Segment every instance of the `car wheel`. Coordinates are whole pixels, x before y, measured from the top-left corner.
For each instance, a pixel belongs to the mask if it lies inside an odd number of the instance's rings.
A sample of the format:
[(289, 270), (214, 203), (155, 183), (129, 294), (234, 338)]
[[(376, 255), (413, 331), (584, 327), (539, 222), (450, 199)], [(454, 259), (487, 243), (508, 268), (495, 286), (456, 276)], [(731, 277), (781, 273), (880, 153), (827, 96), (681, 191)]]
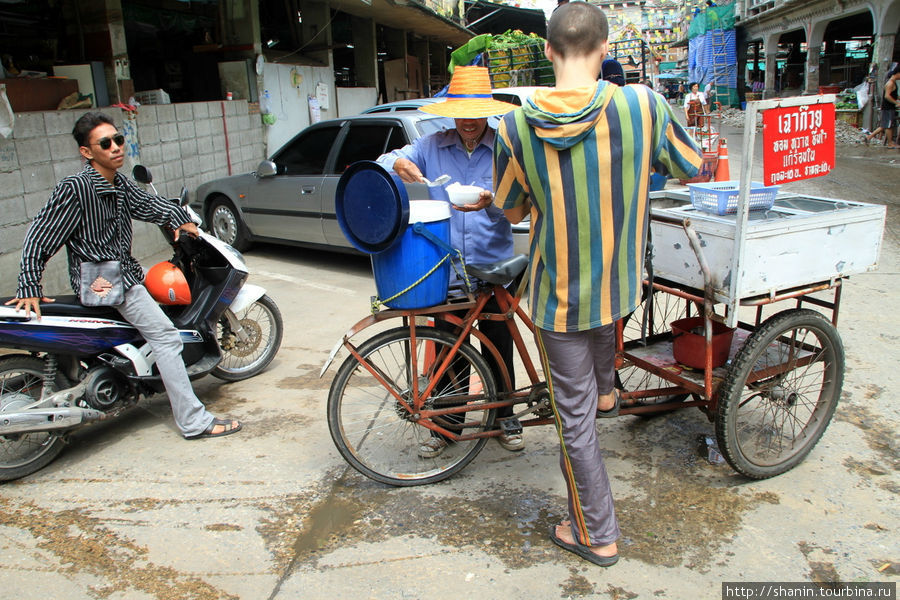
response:
[(216, 196), (211, 203), (209, 211), (209, 225), (211, 233), (221, 240), (240, 251), (244, 251), (250, 247), (248, 231), (239, 214), (229, 199), (224, 196)]

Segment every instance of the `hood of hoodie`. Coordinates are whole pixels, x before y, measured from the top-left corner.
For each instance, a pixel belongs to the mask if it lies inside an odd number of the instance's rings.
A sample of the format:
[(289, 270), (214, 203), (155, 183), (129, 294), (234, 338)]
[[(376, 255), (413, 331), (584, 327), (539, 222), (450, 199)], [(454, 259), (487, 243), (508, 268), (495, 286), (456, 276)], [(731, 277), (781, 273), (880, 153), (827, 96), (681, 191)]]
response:
[(566, 149), (578, 143), (593, 130), (597, 122), (604, 117), (603, 109), (608, 99), (619, 87), (600, 80), (596, 85), (579, 88), (560, 90), (555, 89), (537, 90), (523, 106), (523, 110), (527, 123), (534, 128), (535, 134), (544, 141), (558, 149)]

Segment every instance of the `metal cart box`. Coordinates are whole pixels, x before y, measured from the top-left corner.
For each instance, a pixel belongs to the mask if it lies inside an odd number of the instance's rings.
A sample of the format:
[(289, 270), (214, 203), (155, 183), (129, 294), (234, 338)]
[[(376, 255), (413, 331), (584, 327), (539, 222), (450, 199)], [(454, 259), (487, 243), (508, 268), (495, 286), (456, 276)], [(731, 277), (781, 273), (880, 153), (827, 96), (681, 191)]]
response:
[[(698, 289), (704, 289), (704, 279), (697, 257), (691, 247), (681, 224), (688, 219), (699, 237), (703, 253), (708, 263), (717, 302), (774, 294), (779, 290), (838, 278), (875, 269), (877, 264), (885, 218), (886, 207), (859, 202), (804, 196), (778, 197), (771, 211), (750, 211), (738, 282), (733, 286), (732, 260), (735, 247), (736, 215), (719, 216), (698, 210), (689, 205), (659, 208), (655, 206), (651, 209), (652, 260), (655, 276)], [(678, 193), (661, 198), (665, 200), (684, 200), (686, 196)]]

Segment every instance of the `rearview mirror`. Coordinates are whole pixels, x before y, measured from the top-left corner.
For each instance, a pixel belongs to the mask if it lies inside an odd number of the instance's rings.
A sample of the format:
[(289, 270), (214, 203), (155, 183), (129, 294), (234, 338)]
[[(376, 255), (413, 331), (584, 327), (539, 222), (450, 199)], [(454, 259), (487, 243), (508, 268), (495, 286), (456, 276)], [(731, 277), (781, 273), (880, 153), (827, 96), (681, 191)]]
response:
[(256, 173), (257, 178), (266, 178), (275, 176), (277, 173), (277, 168), (274, 162), (266, 160), (260, 162), (257, 168)]
[(145, 166), (141, 165), (135, 165), (133, 168), (132, 175), (135, 180), (143, 184), (150, 184), (152, 181), (152, 176), (149, 170)]

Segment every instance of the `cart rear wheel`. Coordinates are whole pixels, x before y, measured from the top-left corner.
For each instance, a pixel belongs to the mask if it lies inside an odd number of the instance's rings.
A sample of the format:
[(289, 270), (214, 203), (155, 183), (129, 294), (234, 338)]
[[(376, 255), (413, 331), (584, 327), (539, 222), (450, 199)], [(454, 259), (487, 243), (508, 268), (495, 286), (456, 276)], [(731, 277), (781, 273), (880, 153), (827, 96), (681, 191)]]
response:
[[(671, 322), (692, 315), (699, 314), (699, 309), (691, 302), (668, 293), (654, 290), (651, 298), (645, 290), (644, 300), (633, 312), (623, 319), (623, 335), (624, 347), (626, 351), (645, 343), (650, 344), (656, 339), (669, 335)], [(616, 387), (628, 392), (663, 389), (674, 384), (650, 372), (626, 362), (616, 373)], [(683, 401), (689, 397), (687, 393), (653, 396), (637, 401), (642, 405)], [(676, 410), (671, 408), (662, 410), (634, 414), (640, 417), (651, 417)], [(642, 328), (645, 321), (644, 336), (642, 338)]]
[[(451, 443), (438, 456), (427, 458), (419, 456), (419, 446), (431, 438), (430, 430), (417, 422), (417, 416), (410, 413), (398, 400), (392, 391), (411, 404), (410, 349), (410, 331), (403, 326), (377, 335), (360, 346), (358, 352), (390, 386), (390, 390), (381, 383), (353, 356), (348, 357), (337, 373), (328, 396), (328, 422), (331, 435), (339, 452), (350, 465), (371, 479), (394, 486), (410, 486), (432, 483), (448, 478), (466, 466), (485, 446), (487, 437)], [(426, 403), (426, 408), (435, 409), (496, 397), (496, 389), (491, 370), (482, 355), (470, 344), (463, 342)], [(430, 375), (457, 340), (454, 335), (431, 327), (416, 327), (416, 344), (419, 391), (430, 383)], [(492, 428), (496, 410), (475, 410), (464, 413), (465, 428), (445, 417), (433, 417), (434, 421), (448, 430), (463, 434), (472, 434)], [(480, 381), (480, 393), (476, 388), (476, 375)]]
[(721, 386), (716, 423), (717, 442), (726, 460), (739, 473), (755, 479), (763, 479), (786, 472), (802, 461), (821, 437), (830, 422), (840, 396), (844, 371), (844, 352), (840, 337), (834, 326), (820, 313), (805, 309), (795, 309), (776, 314), (763, 323), (749, 338), (737, 354)]

